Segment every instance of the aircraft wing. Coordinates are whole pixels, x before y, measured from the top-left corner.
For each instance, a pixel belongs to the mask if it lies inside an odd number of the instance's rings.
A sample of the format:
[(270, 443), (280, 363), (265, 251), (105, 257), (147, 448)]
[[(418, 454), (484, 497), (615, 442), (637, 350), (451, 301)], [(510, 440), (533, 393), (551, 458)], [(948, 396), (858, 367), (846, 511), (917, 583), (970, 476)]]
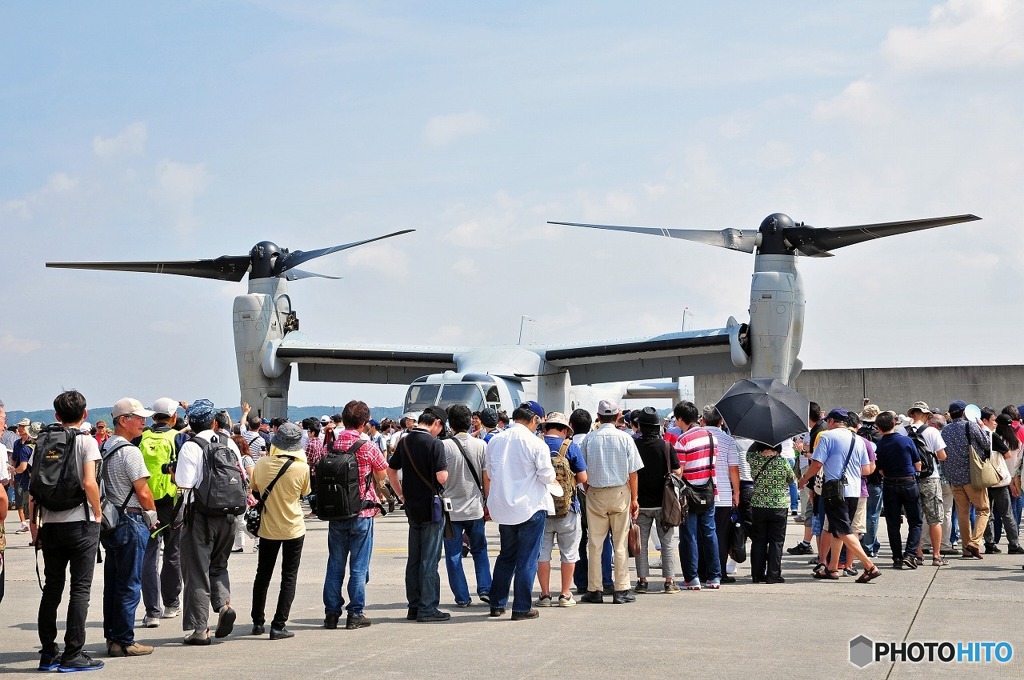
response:
[(546, 362), (550, 365), (568, 370), (572, 383), (578, 385), (719, 373), (729, 373), (737, 370), (733, 351), (745, 342), (746, 325), (733, 324), (735, 320), (730, 319), (731, 324), (728, 328), (673, 333), (647, 338), (628, 339), (583, 346), (553, 347), (542, 350)]
[(333, 344), (308, 341), (303, 334), (295, 332), (287, 335), (276, 347), (277, 360), (298, 364), (299, 380), (317, 382), (336, 382), (394, 384), (408, 384), (421, 375), (456, 369), (455, 356), (459, 350), (439, 347), (387, 345)]

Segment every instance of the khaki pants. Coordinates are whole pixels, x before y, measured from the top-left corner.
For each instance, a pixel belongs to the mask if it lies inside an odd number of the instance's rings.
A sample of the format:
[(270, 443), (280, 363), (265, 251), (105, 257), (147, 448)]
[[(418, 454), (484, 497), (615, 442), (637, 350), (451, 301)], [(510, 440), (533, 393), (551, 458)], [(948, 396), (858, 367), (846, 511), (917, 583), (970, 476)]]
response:
[(613, 559), (614, 591), (628, 590), (630, 586), (628, 570), (627, 551), (630, 499), (629, 486), (624, 486), (600, 488), (590, 487), (587, 492), (587, 501), (586, 506), (588, 526), (588, 591), (602, 592), (601, 555), (605, 537), (611, 530), (613, 549)]
[[(952, 487), (953, 495), (955, 501), (962, 546), (966, 549), (969, 545), (980, 549), (990, 512), (989, 501), (987, 489), (978, 490), (968, 484)], [(974, 505), (976, 515), (974, 531), (971, 531), (970, 522), (970, 505)]]

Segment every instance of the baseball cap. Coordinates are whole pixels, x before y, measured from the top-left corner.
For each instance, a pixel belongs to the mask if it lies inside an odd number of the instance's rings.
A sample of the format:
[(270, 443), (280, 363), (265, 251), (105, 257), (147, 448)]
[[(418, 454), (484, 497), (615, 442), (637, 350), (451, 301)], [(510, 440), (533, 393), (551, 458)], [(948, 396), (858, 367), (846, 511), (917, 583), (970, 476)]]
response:
[(521, 405), (529, 409), (537, 416), (543, 419), (545, 416), (545, 411), (538, 402), (534, 401), (528, 401), (521, 404)]
[(429, 406), (424, 409), (423, 413), (428, 413), (430, 414), (443, 423), (446, 423), (448, 419), (446, 411), (442, 408), (438, 406)]
[(331, 421), (330, 417), (327, 415), (322, 415), (320, 419), (320, 424), (325, 425)]
[(962, 400), (954, 400), (949, 406), (948, 410), (950, 413), (955, 412), (963, 412), (967, 407), (967, 403)]
[(111, 410), (112, 419), (128, 415), (134, 415), (146, 418), (151, 417), (155, 412), (145, 409), (141, 403), (137, 399), (125, 397), (119, 400), (114, 404)]
[(368, 424), (374, 427), (379, 429), (380, 425), (378, 421), (374, 419), (369, 419)]
[(599, 416), (609, 416), (618, 414), (620, 411), (618, 404), (612, 400), (602, 400), (598, 403), (597, 412)]
[(151, 410), (156, 414), (171, 416), (176, 414), (179, 404), (176, 400), (169, 398), (160, 398), (155, 401)]
[(495, 427), (497, 424), (498, 415), (496, 410), (490, 406), (480, 411), (479, 416), (482, 425), (489, 428)]
[(827, 415), (825, 419), (828, 420), (830, 419), (840, 421), (845, 421), (849, 418), (849, 413), (845, 409), (839, 408), (835, 408), (830, 411)]

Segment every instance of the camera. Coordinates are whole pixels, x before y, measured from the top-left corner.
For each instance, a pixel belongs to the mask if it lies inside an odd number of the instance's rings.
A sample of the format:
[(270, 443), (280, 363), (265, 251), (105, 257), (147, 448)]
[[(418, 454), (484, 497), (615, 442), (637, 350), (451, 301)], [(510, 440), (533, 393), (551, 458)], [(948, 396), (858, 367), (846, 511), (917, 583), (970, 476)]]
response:
[(176, 460), (168, 463), (162, 464), (160, 469), (162, 474), (169, 475), (176, 471)]
[(442, 500), (444, 509), (446, 512), (451, 513), (453, 510), (453, 505), (451, 499), (445, 496)]

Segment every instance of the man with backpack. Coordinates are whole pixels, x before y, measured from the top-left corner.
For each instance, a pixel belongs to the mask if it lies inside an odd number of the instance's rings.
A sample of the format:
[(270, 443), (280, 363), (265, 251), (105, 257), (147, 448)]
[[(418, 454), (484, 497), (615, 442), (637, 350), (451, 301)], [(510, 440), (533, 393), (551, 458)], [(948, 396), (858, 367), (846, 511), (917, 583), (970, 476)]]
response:
[(500, 551), (495, 563), (490, 594), (490, 617), (500, 617), (505, 613), (513, 577), (515, 581), (511, 619), (515, 621), (538, 618), (539, 614), (532, 606), (532, 588), (537, 569), (540, 546), (547, 515), (555, 511), (549, 486), (556, 480), (549, 449), (534, 433), (543, 415), (543, 409), (534, 402), (527, 402), (515, 409), (512, 415), (513, 425), (492, 438), (487, 446), (484, 484), (492, 519), (499, 524)]
[(372, 624), (364, 614), (366, 584), (373, 545), (373, 522), (380, 509), (373, 478), (382, 481), (386, 477), (387, 463), (382, 452), (373, 442), (362, 438), (362, 430), (369, 418), (370, 410), (365, 402), (352, 400), (345, 406), (341, 415), (344, 429), (335, 428), (336, 437), (333, 449), (318, 462), (316, 468), (316, 486), (317, 512), (320, 519), (329, 521), (328, 540), (329, 554), (323, 590), (325, 613), (324, 628), (336, 630), (345, 601), (342, 590), (347, 562), (349, 573), (347, 591), (349, 600), (345, 628), (352, 631)]
[(477, 596), (488, 603), (491, 584), (491, 571), (487, 551), (488, 546), (485, 531), (483, 474), (485, 466), (486, 442), (469, 434), (473, 413), (463, 404), (453, 404), (447, 410), (449, 425), (454, 435), (443, 440), (447, 465), (448, 477), (444, 485), (445, 496), (452, 502), (451, 520), (452, 536), (444, 539), (445, 564), (449, 583), (458, 608), (468, 607), (471, 602), (468, 585), (462, 563), (464, 534), (467, 538), (475, 569)]
[(160, 398), (153, 405), (153, 424), (142, 433), (138, 446), (149, 474), (147, 482), (153, 498), (161, 530), (149, 538), (142, 567), (142, 595), (146, 613), (143, 620), (143, 627), (151, 628), (158, 627), (162, 618), (175, 618), (179, 613), (182, 582), (180, 562), (180, 528), (174, 525), (177, 496), (177, 488), (172, 480), (171, 467), (177, 457), (175, 439), (178, 434), (176, 429), (178, 401), (170, 398)]
[(142, 453), (132, 442), (142, 436), (148, 418), (154, 412), (144, 409), (139, 400), (124, 398), (114, 404), (111, 412), (115, 435), (107, 439), (103, 447), (100, 480), (105, 502), (117, 508), (118, 520), (116, 527), (100, 537), (106, 552), (104, 571), (103, 622), (108, 654), (113, 657), (130, 657), (150, 655), (154, 648), (135, 641), (134, 629), (135, 613), (141, 597), (143, 561), (152, 529), (156, 529), (158, 516), (148, 481), (149, 474)]
[(236, 516), (245, 510), (248, 493), (245, 482), (241, 456), (233, 441), (219, 437), (213, 431), (216, 409), (209, 399), (200, 399), (190, 404), (186, 413), (193, 437), (181, 446), (173, 478), (184, 496), (177, 515), (184, 521), (181, 538), (181, 559), (184, 588), (182, 626), (187, 633), (183, 643), (191, 645), (210, 645), (208, 625), (210, 606), (219, 614), (215, 637), (222, 638), (230, 634), (237, 614), (230, 606), (230, 585), (227, 566), (234, 539)]
[[(37, 439), (30, 484), (30, 517), (35, 518), (37, 511), (40, 525), (34, 539), (36, 550), (43, 550), (44, 579), (37, 623), (41, 646), (39, 671), (88, 671), (103, 668), (103, 661), (93, 661), (83, 650), (86, 636), (86, 622), (99, 541), (101, 504), (96, 472), (101, 456), (95, 439), (80, 432), (79, 427), (87, 416), (85, 396), (74, 390), (61, 393), (53, 402), (57, 423), (44, 428)], [(69, 568), (70, 572), (70, 589), (64, 652), (60, 653), (56, 644), (57, 628), (56, 618)]]
[[(438, 570), (442, 547), (443, 507), (439, 492), (448, 477), (447, 464), (444, 447), (437, 437), (444, 429), (447, 414), (439, 406), (429, 406), (420, 414), (416, 426), (401, 438), (389, 462), (388, 477), (392, 487), (404, 505), (409, 527), (408, 553), (405, 582), (408, 605), (407, 619), (419, 622), (441, 622), (450, 620), (450, 613), (439, 611), (440, 593), (440, 581)], [(398, 473), (401, 469), (403, 476), (400, 481)]]
[[(942, 531), (945, 510), (938, 462), (946, 459), (945, 444), (938, 429), (928, 424), (932, 414), (926, 402), (918, 401), (908, 410), (907, 415), (912, 419), (912, 423), (906, 427), (907, 434), (914, 442), (922, 462), (918, 480), (923, 518), (928, 527), (932, 556), (932, 566), (945, 566), (949, 563), (941, 553)], [(918, 546), (918, 556), (923, 556), (921, 545)]]
[[(547, 516), (545, 524), (537, 573), (541, 593), (536, 606), (543, 607), (557, 606), (568, 607), (576, 605), (571, 592), (576, 564), (579, 559), (579, 547), (582, 531), (580, 519), (580, 507), (576, 486), (587, 482), (587, 467), (579, 447), (572, 440), (573, 431), (566, 416), (558, 412), (548, 413), (543, 429), (545, 434), (544, 440), (550, 450), (552, 466), (555, 472), (555, 484), (561, 488), (562, 496), (553, 497), (554, 513)], [(556, 602), (552, 600), (550, 588), (551, 556), (556, 540), (560, 555), (561, 589)]]

